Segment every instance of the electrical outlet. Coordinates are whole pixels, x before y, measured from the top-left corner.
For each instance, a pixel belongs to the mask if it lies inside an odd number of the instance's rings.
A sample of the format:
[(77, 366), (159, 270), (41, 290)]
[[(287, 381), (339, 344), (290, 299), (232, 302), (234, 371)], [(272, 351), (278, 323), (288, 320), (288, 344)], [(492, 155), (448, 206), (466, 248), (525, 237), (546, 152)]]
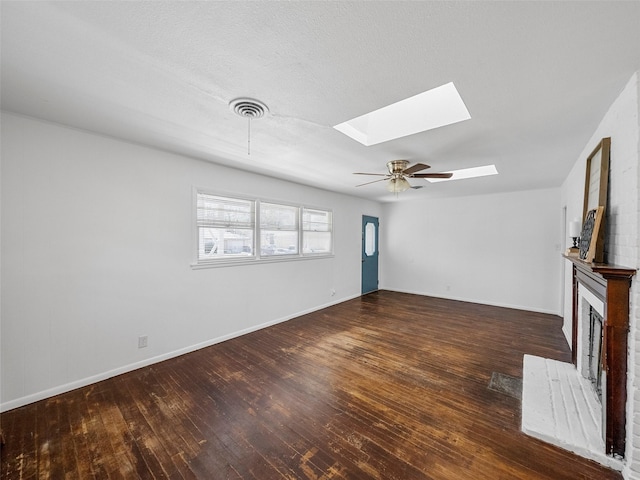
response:
[(148, 343), (148, 336), (146, 335), (142, 336), (139, 336), (138, 339), (138, 348), (142, 348), (147, 347)]

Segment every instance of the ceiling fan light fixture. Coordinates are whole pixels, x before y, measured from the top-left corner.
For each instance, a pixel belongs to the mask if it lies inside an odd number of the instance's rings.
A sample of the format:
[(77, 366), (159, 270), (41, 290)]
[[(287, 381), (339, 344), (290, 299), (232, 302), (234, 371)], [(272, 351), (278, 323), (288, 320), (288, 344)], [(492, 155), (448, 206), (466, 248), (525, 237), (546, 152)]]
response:
[(387, 190), (391, 193), (399, 193), (407, 190), (412, 187), (407, 180), (401, 176), (399, 177), (395, 177), (390, 179), (387, 185)]
[(394, 160), (387, 162), (387, 166), (388, 170), (391, 175), (396, 175), (400, 174), (407, 168), (409, 164), (409, 160)]

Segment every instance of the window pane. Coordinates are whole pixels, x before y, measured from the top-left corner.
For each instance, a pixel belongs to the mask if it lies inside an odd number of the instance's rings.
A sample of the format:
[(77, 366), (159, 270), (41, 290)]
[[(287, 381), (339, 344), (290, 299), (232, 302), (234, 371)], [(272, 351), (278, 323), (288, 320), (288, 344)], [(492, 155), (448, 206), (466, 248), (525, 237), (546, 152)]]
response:
[(298, 207), (266, 203), (260, 203), (260, 225), (262, 229), (273, 230), (298, 230)]
[(253, 255), (253, 247), (254, 243), (253, 230), (240, 229), (208, 228), (199, 228), (199, 244), (198, 259), (200, 260), (224, 258), (229, 257), (245, 257)]
[(331, 212), (304, 208), (303, 211), (303, 230), (308, 231), (331, 231)]
[(218, 197), (200, 193), (197, 197), (197, 220), (198, 226), (219, 227), (253, 228), (254, 224), (254, 202), (238, 199), (233, 199), (222, 197)]
[(367, 223), (365, 227), (365, 253), (367, 256), (371, 256), (376, 252), (375, 225), (372, 223)]
[(282, 255), (298, 255), (298, 231), (276, 230), (261, 230), (261, 238), (260, 243), (261, 247), (260, 252), (261, 256)]
[(267, 203), (260, 203), (260, 225), (261, 229), (260, 238), (260, 256), (285, 255), (297, 255), (299, 252), (299, 234), (298, 230), (299, 218), (299, 207)]
[(331, 253), (332, 239), (331, 232), (304, 232), (304, 236), (303, 253), (306, 254)]
[(323, 210), (303, 208), (303, 254), (330, 254), (332, 251), (332, 212)]
[(234, 257), (245, 257), (254, 255), (255, 202), (246, 200), (230, 198), (198, 193), (197, 198), (198, 253), (198, 260), (207, 260)]

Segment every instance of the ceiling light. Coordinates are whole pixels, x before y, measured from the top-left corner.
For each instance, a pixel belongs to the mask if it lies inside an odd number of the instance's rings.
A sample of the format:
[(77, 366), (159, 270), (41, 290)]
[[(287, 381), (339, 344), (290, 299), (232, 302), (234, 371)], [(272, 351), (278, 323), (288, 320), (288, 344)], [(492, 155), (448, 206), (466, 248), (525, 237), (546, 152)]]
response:
[(370, 146), (387, 141), (466, 120), (471, 118), (469, 113), (454, 84), (451, 82), (379, 109), (332, 127), (366, 146)]
[(474, 167), (465, 169), (448, 171), (453, 174), (450, 178), (427, 178), (426, 180), (432, 183), (479, 177), (499, 174), (495, 166), (496, 165), (485, 165), (487, 166)]
[(407, 190), (412, 187), (404, 177), (400, 176), (396, 177), (390, 179), (387, 185), (387, 190), (392, 193), (399, 193)]

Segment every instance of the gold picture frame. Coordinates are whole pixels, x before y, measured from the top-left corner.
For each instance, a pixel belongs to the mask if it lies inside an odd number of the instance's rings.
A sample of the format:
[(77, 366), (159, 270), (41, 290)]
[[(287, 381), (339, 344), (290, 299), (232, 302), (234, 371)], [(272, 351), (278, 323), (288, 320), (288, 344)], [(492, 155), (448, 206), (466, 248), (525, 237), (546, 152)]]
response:
[(583, 211), (583, 232), (589, 216), (596, 210), (598, 215), (596, 228), (592, 231), (589, 239), (587, 257), (583, 258), (585, 243), (581, 237), (581, 257), (589, 262), (601, 263), (604, 259), (604, 250), (605, 230), (604, 226), (607, 202), (611, 138), (607, 137), (602, 139), (587, 159), (586, 166)]

